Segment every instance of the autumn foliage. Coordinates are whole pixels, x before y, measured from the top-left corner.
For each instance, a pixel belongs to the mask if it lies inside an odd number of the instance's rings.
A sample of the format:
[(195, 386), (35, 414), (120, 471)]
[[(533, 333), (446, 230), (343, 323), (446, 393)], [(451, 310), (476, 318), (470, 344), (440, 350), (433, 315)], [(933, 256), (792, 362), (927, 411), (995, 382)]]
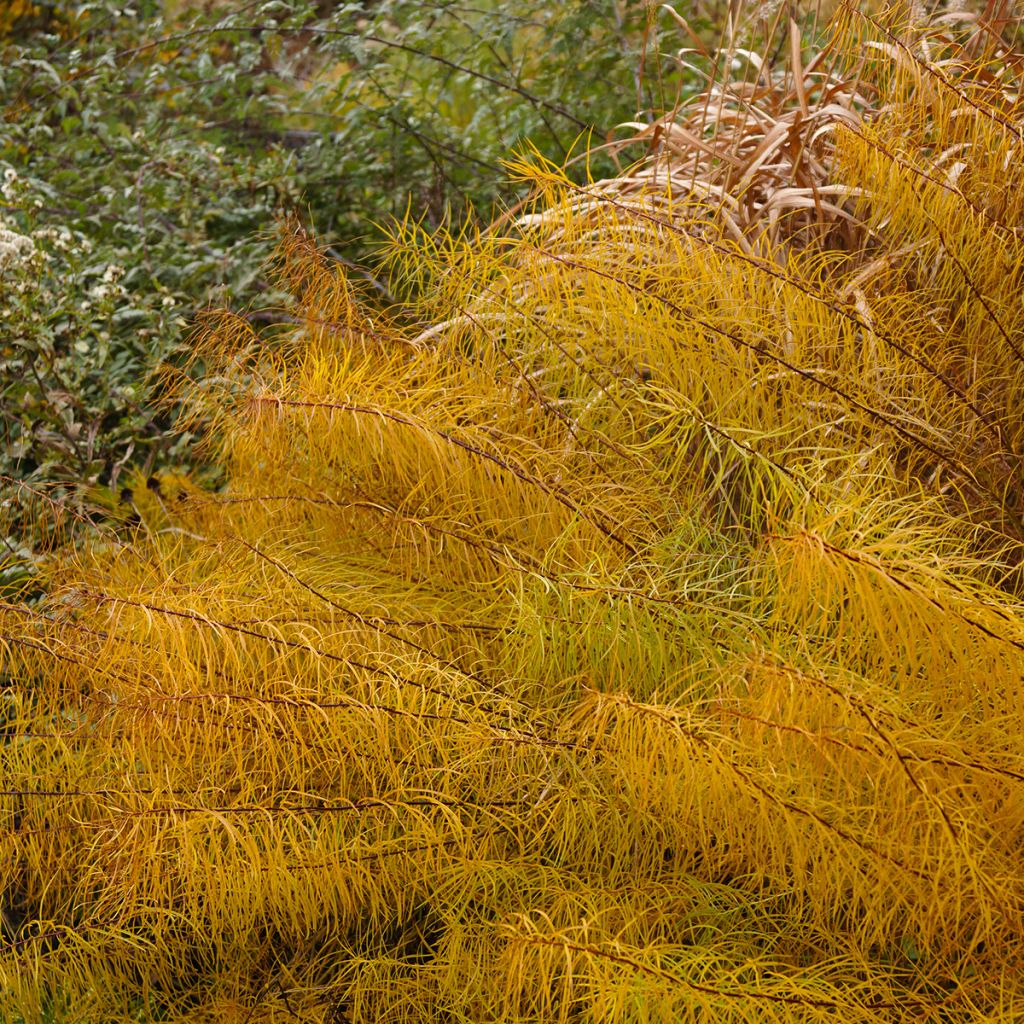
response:
[(240, 314), (211, 314), (194, 343), (208, 373), (176, 384), (226, 472), (224, 489), (204, 494), (185, 482), (137, 481), (132, 524), (105, 527), (92, 546), (54, 564), (45, 602), (2, 611), (6, 663), (0, 988), (6, 1013), (79, 1020), (562, 1021), (1014, 1022), (1024, 1011), (1024, 623), (1019, 566), (1024, 539), (1023, 64), (1006, 23), (965, 14), (925, 25), (841, 8), (826, 51), (807, 59), (791, 36), (784, 64), (748, 62), (650, 132), (651, 156), (620, 179), (576, 185), (561, 169), (525, 155), (510, 165), (534, 198), (499, 224), (450, 235), (397, 224), (386, 269), (405, 305), (380, 314), (297, 228), (286, 232), (278, 272), (295, 300), (287, 337), (269, 346)]

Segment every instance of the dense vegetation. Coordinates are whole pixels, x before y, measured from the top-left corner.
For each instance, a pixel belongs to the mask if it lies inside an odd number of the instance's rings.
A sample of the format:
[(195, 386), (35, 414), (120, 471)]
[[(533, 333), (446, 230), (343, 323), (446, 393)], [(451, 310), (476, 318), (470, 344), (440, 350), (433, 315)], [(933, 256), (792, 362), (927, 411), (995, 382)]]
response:
[[(1024, 84), (1018, 25), (1003, 9), (866, 13), (841, 6), (826, 45), (813, 50), (784, 13), (764, 11), (769, 49), (727, 48), (718, 76), (652, 123), (635, 122), (649, 155), (611, 178), (578, 178), (538, 150), (511, 160), (511, 175), (532, 199), (495, 223), (422, 221), (422, 205), (393, 225), (375, 278), (395, 300), (383, 310), (374, 283), (346, 269), (295, 220), (287, 224), (267, 288), (287, 297), (287, 318), (267, 327), (245, 310), (208, 312), (165, 381), (223, 480), (207, 490), (186, 475), (131, 476), (131, 507), (94, 520), (93, 539), (40, 564), (41, 599), (0, 608), (9, 686), (5, 689), (2, 1010), (32, 1020), (591, 1022), (694, 1021), (1006, 1022), (1024, 1014), (1024, 609), (1022, 603), (1024, 396)], [(73, 530), (80, 509), (35, 490), (22, 499), (52, 534)]]
[[(424, 4), (410, 0), (317, 6), (276, 2), (162, 9), (147, 1), (133, 6), (108, 2), (56, 9), (9, 1), (0, 4), (0, 228), (4, 233), (0, 287), (0, 474), (36, 485), (63, 485), (53, 496), (76, 502), (81, 488), (120, 491), (126, 469), (196, 470), (192, 436), (174, 428), (173, 410), (160, 407), (152, 375), (166, 362), (181, 362), (194, 313), (212, 304), (255, 309), (256, 322), (281, 315), (264, 269), (274, 243), (274, 218), (293, 211), (314, 227), (337, 259), (364, 261), (380, 235), (377, 225), (411, 207), (431, 225), (462, 220), (470, 207), (488, 208), (513, 196), (500, 162), (527, 139), (561, 162), (582, 133), (599, 132), (655, 102), (636, 76), (648, 20), (641, 4), (617, 9), (603, 0), (555, 4), (530, 0)], [(45, 541), (23, 516), (9, 540), (32, 566), (32, 549)], [(393, 301), (384, 283), (365, 270), (383, 304)], [(2, 497), (17, 502), (20, 491), (7, 487)]]

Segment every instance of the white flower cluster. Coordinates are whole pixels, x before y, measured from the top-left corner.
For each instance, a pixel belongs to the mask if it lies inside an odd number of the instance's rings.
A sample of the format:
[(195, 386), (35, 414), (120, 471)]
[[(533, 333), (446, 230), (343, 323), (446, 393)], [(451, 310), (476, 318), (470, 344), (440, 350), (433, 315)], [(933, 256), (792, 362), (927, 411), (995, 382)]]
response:
[(3, 177), (3, 181), (0, 185), (0, 194), (7, 202), (13, 202), (17, 200), (18, 196), (18, 175), (11, 166), (4, 169)]
[(75, 240), (70, 230), (63, 226), (59, 228), (51, 227), (37, 229), (32, 236), (38, 241), (49, 243), (56, 252), (67, 253), (72, 249)]
[(125, 293), (124, 288), (117, 284), (126, 272), (124, 267), (114, 264), (109, 264), (103, 273), (101, 283), (90, 289), (89, 295), (95, 302), (101, 302), (111, 297), (122, 297)]
[(38, 209), (42, 207), (42, 198), (37, 194), (33, 194), (32, 184), (29, 180), (22, 178), (10, 165), (3, 168), (2, 180), (0, 184), (0, 197), (5, 205), (25, 208), (32, 207)]
[(48, 244), (47, 248), (58, 254), (74, 254), (90, 255), (93, 247), (91, 241), (85, 236), (73, 233), (65, 226), (41, 228), (33, 232), (33, 237), (36, 241)]
[(32, 239), (25, 236), (9, 230), (0, 221), (0, 269), (6, 269), (9, 264), (17, 265), (28, 261), (36, 249)]

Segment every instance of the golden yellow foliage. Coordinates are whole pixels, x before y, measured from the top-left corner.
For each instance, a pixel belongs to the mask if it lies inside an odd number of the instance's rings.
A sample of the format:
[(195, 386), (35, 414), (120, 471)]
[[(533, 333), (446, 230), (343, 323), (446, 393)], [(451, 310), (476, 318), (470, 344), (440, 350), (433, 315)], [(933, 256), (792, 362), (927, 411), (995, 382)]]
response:
[(22, 22), (33, 19), (39, 16), (41, 9), (37, 4), (32, 3), (28, 0), (4, 0), (0, 5), (0, 40), (7, 36)]
[(542, 161), (518, 160), (513, 171), (535, 185), (534, 207), (504, 229), (426, 236), (413, 222), (395, 227), (391, 276), (418, 296), (390, 318), (365, 308), (346, 279), (298, 232), (286, 237), (280, 275), (296, 297), (297, 330), (282, 350), (265, 347), (243, 317), (212, 315), (196, 344), (211, 372), (185, 391), (228, 475), (221, 493), (134, 486), (137, 524), (54, 568), (46, 603), (0, 614), (6, 660), (0, 1005), (31, 1020), (61, 1005), (67, 1019), (399, 1021), (691, 1021), (1008, 1022), (1024, 1014), (1024, 626), (1020, 585), (1022, 394), (1020, 63), (1004, 53), (985, 60), (933, 35), (913, 42), (851, 12), (839, 35), (859, 55), (875, 40), (876, 115), (850, 119), (823, 157), (855, 247), (841, 252), (802, 220), (795, 236), (755, 215), (734, 231), (704, 192), (650, 179), (577, 186)]

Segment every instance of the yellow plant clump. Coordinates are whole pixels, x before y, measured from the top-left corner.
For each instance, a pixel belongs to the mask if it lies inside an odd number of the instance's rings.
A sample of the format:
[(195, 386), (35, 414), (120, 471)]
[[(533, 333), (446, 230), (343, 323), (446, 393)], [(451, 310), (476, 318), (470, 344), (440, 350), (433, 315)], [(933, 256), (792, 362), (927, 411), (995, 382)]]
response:
[(29, 0), (4, 0), (0, 5), (0, 39), (9, 36), (20, 23), (38, 17), (41, 11), (40, 7)]
[[(607, 1022), (697, 1021), (1007, 1022), (1024, 1014), (1024, 623), (1021, 580), (1024, 353), (1021, 66), (1014, 54), (943, 29), (914, 36), (849, 10), (836, 34), (878, 93), (870, 117), (822, 115), (832, 134), (818, 156), (833, 230), (816, 232), (803, 214), (789, 233), (771, 216), (717, 217), (745, 180), (717, 178), (719, 192), (655, 174), (580, 186), (538, 159), (518, 159), (512, 171), (534, 186), (533, 207), (502, 229), (426, 234), (412, 222), (395, 227), (389, 272), (409, 302), (388, 316), (371, 310), (307, 237), (289, 230), (279, 272), (295, 299), (289, 340), (268, 347), (241, 316), (211, 314), (195, 344), (208, 373), (180, 387), (226, 472), (222, 491), (136, 482), (133, 528), (111, 531), (52, 570), (45, 602), (1, 610), (5, 660), (0, 1008), (28, 1020)], [(827, 105), (836, 95), (809, 74), (794, 102)], [(689, 151), (689, 180), (710, 171)], [(795, 210), (818, 185), (806, 177)]]

